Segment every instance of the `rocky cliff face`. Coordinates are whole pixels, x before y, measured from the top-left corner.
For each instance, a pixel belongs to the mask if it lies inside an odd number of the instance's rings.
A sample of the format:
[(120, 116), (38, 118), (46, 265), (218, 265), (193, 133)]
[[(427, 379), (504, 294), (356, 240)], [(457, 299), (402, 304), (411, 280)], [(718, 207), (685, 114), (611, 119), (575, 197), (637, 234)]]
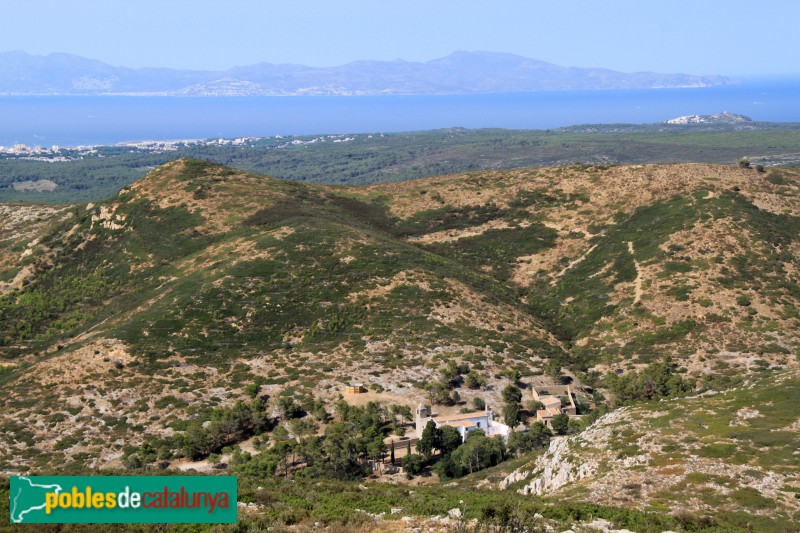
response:
[(610, 431), (610, 425), (624, 419), (627, 409), (620, 409), (601, 418), (588, 430), (578, 435), (552, 438), (548, 451), (537, 458), (531, 467), (517, 470), (500, 483), (500, 488), (505, 489), (524, 481), (528, 482), (518, 491), (524, 494), (544, 495), (557, 490), (571, 483), (593, 477), (598, 472), (599, 462), (596, 457), (583, 458), (575, 454), (573, 448), (585, 448), (588, 444), (607, 441)]

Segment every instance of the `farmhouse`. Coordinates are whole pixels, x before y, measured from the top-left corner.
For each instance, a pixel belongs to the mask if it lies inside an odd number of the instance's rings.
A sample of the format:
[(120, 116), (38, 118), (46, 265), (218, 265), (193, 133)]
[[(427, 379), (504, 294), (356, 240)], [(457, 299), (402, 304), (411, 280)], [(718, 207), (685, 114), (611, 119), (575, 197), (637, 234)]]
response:
[(565, 414), (569, 416), (575, 416), (577, 413), (577, 409), (570, 386), (555, 386), (537, 387), (532, 387), (532, 394), (534, 399), (542, 404), (544, 408), (536, 410), (536, 420), (542, 422), (546, 425), (549, 425), (553, 417), (560, 414)]
[(432, 414), (427, 407), (420, 403), (416, 411), (416, 437), (421, 438), (422, 432), (429, 421), (434, 421), (437, 428), (444, 426), (450, 426), (455, 428), (461, 436), (462, 440), (466, 440), (468, 433), (473, 430), (480, 429), (489, 437), (500, 435), (507, 441), (510, 430), (509, 426), (501, 423), (494, 420), (492, 411), (487, 407), (485, 411), (478, 411), (448, 415), (442, 415)]

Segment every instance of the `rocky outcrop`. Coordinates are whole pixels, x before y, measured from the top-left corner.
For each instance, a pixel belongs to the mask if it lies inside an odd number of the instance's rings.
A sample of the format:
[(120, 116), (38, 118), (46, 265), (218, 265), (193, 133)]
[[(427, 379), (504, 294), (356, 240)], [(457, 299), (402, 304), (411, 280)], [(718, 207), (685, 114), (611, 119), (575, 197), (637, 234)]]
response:
[(512, 485), (533, 477), (532, 482), (519, 489), (519, 493), (541, 495), (554, 491), (572, 482), (593, 476), (598, 471), (599, 461), (595, 458), (584, 459), (579, 453), (580, 449), (590, 446), (596, 446), (606, 440), (610, 431), (609, 425), (621, 420), (627, 411), (623, 408), (600, 418), (591, 428), (581, 434), (567, 437), (557, 437), (553, 439), (547, 452), (536, 459), (533, 465), (519, 469), (508, 476), (500, 483), (500, 488), (505, 489)]
[(766, 378), (745, 381), (737, 388), (722, 392), (708, 391), (700, 394), (623, 408), (601, 417), (581, 434), (554, 438), (548, 449), (530, 463), (507, 476), (499, 485), (500, 489), (513, 490), (525, 495), (554, 496), (598, 504), (645, 509), (654, 501), (668, 500), (674, 512), (743, 512), (767, 517), (790, 516), (800, 510), (800, 501), (794, 496), (799, 488), (796, 475), (797, 423), (787, 413), (798, 390), (800, 374), (795, 370)]

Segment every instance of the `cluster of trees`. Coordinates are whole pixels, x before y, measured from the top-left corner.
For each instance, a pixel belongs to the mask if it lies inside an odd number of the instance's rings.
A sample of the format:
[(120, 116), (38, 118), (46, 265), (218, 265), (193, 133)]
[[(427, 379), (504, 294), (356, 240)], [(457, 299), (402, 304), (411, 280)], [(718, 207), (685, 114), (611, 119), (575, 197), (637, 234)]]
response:
[(449, 479), (461, 477), (501, 463), (512, 455), (520, 455), (538, 449), (547, 448), (552, 435), (549, 429), (539, 421), (532, 424), (529, 431), (521, 432), (511, 432), (507, 445), (500, 436), (490, 438), (480, 429), (473, 430), (468, 433), (466, 441), (462, 442), (461, 436), (455, 428), (448, 426), (437, 427), (433, 421), (428, 421), (416, 446), (419, 454), (411, 454), (404, 458), (403, 465), (408, 475), (415, 475), (421, 473), (426, 465), (431, 463), (437, 451), (440, 459), (433, 465), (433, 471), (442, 479)]
[(637, 402), (683, 395), (691, 390), (691, 385), (685, 381), (681, 375), (676, 372), (676, 366), (668, 356), (663, 360), (651, 364), (639, 373), (631, 373), (623, 375), (618, 375), (611, 373), (606, 376), (606, 384), (615, 397), (616, 403), (622, 405)]
[[(441, 405), (450, 406), (455, 405), (461, 401), (461, 397), (457, 389), (463, 385), (470, 389), (476, 390), (485, 388), (487, 384), (486, 377), (464, 363), (457, 363), (451, 360), (445, 366), (440, 369), (440, 379), (426, 385), (430, 405)], [(502, 372), (503, 376), (508, 378), (512, 383), (503, 392), (505, 406), (503, 410), (505, 423), (513, 427), (522, 421), (520, 406), (522, 395), (521, 391), (516, 384), (522, 377), (518, 370), (509, 368)], [(485, 408), (485, 404), (481, 398), (473, 398), (473, 406), (480, 411)]]
[(335, 420), (328, 425), (323, 436), (317, 435), (319, 426), (308, 417), (294, 419), (288, 424), (289, 429), (279, 425), (270, 435), (269, 441), (262, 439), (259, 445), (261, 453), (254, 455), (238, 450), (233, 451), (230, 465), (232, 473), (239, 475), (269, 476), (280, 475), (288, 476), (291, 472), (300, 477), (344, 479), (359, 479), (370, 473), (374, 462), (382, 461), (388, 450), (383, 440), (394, 424), (395, 414), (411, 417), (403, 408), (388, 409), (373, 401), (362, 407), (351, 406), (342, 400), (334, 405)]
[(166, 461), (172, 457), (172, 450), (168, 444), (163, 444), (157, 448), (147, 440), (136, 449), (131, 451), (122, 457), (122, 462), (125, 467), (132, 469), (138, 469), (149, 463), (153, 463), (157, 460)]
[[(412, 413), (408, 407), (395, 405), (387, 408), (373, 401), (362, 407), (349, 406), (343, 399), (333, 405), (333, 417), (328, 411), (324, 402), (318, 400), (299, 404), (290, 396), (279, 397), (275, 403), (280, 419), (269, 417), (266, 400), (258, 395), (260, 388), (256, 385), (248, 385), (244, 392), (252, 398), (246, 402), (240, 401), (232, 406), (215, 409), (208, 420), (196, 420), (191, 422), (183, 433), (163, 441), (143, 443), (139, 448), (127, 450), (122, 462), (129, 468), (136, 469), (159, 460), (166, 461), (175, 455), (197, 460), (207, 457), (213, 465), (221, 461), (219, 454), (231, 454), (230, 467), (234, 473), (253, 475), (288, 475), (293, 471), (302, 476), (344, 479), (360, 478), (370, 472), (370, 462), (382, 460), (387, 451), (383, 438), (391, 431), (402, 432), (398, 427), (398, 420), (412, 420)], [(255, 435), (254, 444), (260, 453), (252, 455), (241, 451), (234, 445)], [(321, 423), (328, 423), (324, 435), (318, 435)]]
[(425, 387), (428, 393), (428, 400), (431, 405), (444, 405), (451, 406), (456, 404), (461, 401), (460, 395), (456, 389), (468, 382), (469, 388), (478, 388), (486, 384), (486, 379), (477, 374), (474, 370), (470, 370), (469, 365), (463, 363), (459, 364), (452, 360), (440, 370), (440, 379), (431, 383), (428, 383)]
[(248, 403), (239, 401), (231, 407), (223, 407), (215, 409), (212, 413), (210, 423), (204, 426), (201, 421), (193, 421), (187, 428), (184, 434), (178, 438), (178, 444), (184, 456), (195, 460), (200, 459), (210, 454), (221, 451), (223, 447), (240, 442), (269, 428), (271, 422), (266, 412), (266, 402), (261, 398), (255, 398)]
[(540, 421), (532, 423), (528, 431), (522, 432), (512, 431), (508, 438), (507, 448), (510, 453), (518, 456), (531, 451), (548, 447), (552, 434), (550, 430)]
[(448, 426), (437, 428), (433, 421), (429, 421), (422, 433), (417, 445), (418, 454), (411, 454), (406, 456), (403, 461), (403, 466), (409, 476), (421, 473), (426, 465), (431, 463), (436, 451), (441, 456), (433, 468), (441, 479), (455, 478), (493, 466), (505, 460), (507, 456), (506, 447), (502, 437), (487, 437), (483, 431), (478, 429), (469, 432), (467, 440), (463, 443), (461, 436), (455, 428)]
[(270, 429), (274, 421), (269, 418), (266, 409), (266, 401), (262, 398), (254, 398), (249, 402), (238, 402), (230, 407), (220, 407), (211, 412), (210, 420), (205, 423), (199, 420), (192, 421), (187, 427), (184, 433), (178, 435), (171, 440), (160, 441), (156, 444), (146, 441), (137, 449), (130, 450), (123, 456), (122, 463), (129, 468), (137, 469), (157, 460), (168, 460), (176, 454), (196, 460), (221, 452), (224, 448)]
[(502, 437), (487, 437), (482, 430), (477, 429), (470, 432), (465, 442), (449, 454), (443, 456), (441, 460), (434, 466), (434, 471), (439, 475), (440, 479), (446, 479), (459, 477), (497, 465), (507, 459), (507, 449)]
[[(522, 399), (522, 391), (517, 385), (520, 379), (518, 371), (510, 369), (503, 374), (513, 381), (501, 391), (504, 403), (503, 412), (504, 423), (513, 428), (523, 421), (520, 403)], [(583, 429), (583, 423), (577, 419), (572, 419), (567, 415), (562, 413), (554, 416), (551, 420), (550, 427), (555, 434), (562, 435), (569, 433), (577, 433)], [(537, 401), (531, 400), (525, 403), (527, 412), (532, 416), (539, 409), (543, 409), (544, 405)], [(528, 434), (532, 435), (541, 433), (540, 425), (550, 434), (549, 430), (539, 422), (532, 424)], [(548, 364), (551, 373), (560, 377), (561, 367), (560, 363), (556, 362)], [(588, 407), (582, 404), (582, 413), (588, 412)], [(570, 401), (562, 396), (562, 405)]]
[(40, 260), (35, 264), (40, 276), (34, 284), (26, 284), (20, 292), (13, 292), (0, 297), (0, 346), (12, 346), (18, 343), (36, 342), (53, 338), (62, 335), (71, 335), (83, 324), (93, 316), (93, 308), (122, 286), (122, 282), (108, 274), (102, 275), (97, 272), (80, 275), (61, 269), (57, 272)]
[(464, 385), (470, 389), (476, 390), (485, 388), (487, 384), (487, 381), (484, 375), (478, 373), (476, 370), (472, 369), (464, 375)]

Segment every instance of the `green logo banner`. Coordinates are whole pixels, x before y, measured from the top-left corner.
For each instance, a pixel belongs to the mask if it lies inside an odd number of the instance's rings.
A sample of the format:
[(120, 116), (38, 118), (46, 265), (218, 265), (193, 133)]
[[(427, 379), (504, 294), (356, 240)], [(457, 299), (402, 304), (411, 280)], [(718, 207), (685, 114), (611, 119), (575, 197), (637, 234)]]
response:
[(10, 523), (235, 523), (237, 519), (237, 478), (232, 476), (12, 476), (10, 480)]

